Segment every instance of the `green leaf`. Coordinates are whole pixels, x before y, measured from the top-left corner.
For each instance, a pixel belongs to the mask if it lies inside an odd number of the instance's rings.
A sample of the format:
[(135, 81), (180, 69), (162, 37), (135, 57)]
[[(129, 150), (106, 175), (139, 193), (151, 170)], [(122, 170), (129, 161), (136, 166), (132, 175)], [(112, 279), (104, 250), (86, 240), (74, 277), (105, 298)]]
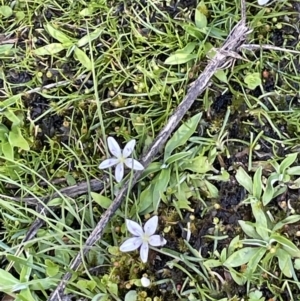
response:
[(96, 295), (95, 295), (91, 301), (106, 301), (110, 300), (110, 295), (108, 294), (100, 293)]
[(47, 45), (46, 45), (34, 50), (33, 49), (33, 54), (36, 55), (41, 55), (39, 56), (48, 55), (53, 55), (60, 52), (65, 49), (66, 49), (66, 47), (60, 43), (52, 43)]
[(207, 58), (212, 59), (216, 54), (216, 50), (213, 45), (209, 42), (205, 42), (203, 48), (203, 53)]
[(9, 142), (5, 142), (3, 143), (2, 141), (1, 145), (2, 147), (2, 151), (4, 155), (4, 157), (8, 159), (13, 160), (14, 156), (13, 148), (10, 144)]
[(47, 23), (45, 27), (45, 28), (50, 35), (55, 39), (65, 46), (66, 47), (68, 47), (72, 45), (73, 43), (72, 39), (67, 35), (51, 25), (50, 23)]
[(5, 125), (1, 124), (0, 125), (0, 142), (6, 142), (8, 140), (8, 136), (9, 130)]
[(90, 59), (86, 54), (86, 53), (77, 47), (75, 47), (74, 54), (75, 54), (75, 58), (88, 70), (91, 70), (93, 65)]
[(288, 239), (283, 236), (280, 235), (276, 233), (273, 233), (270, 237), (270, 244), (273, 242), (271, 241), (275, 241), (282, 245), (287, 251), (291, 251), (292, 256), (295, 257), (300, 257), (300, 250)]
[(2, 269), (0, 269), (0, 291), (3, 292), (11, 293), (19, 290), (27, 288), (28, 285), (25, 283), (22, 284), (18, 279), (11, 275), (12, 274)]
[(180, 152), (178, 153), (177, 153), (173, 155), (172, 155), (168, 158), (167, 159), (165, 162), (166, 165), (169, 165), (177, 161), (180, 161), (186, 157), (192, 154), (190, 153), (192, 152)]
[(40, 292), (41, 290), (42, 289), (47, 290), (54, 287), (56, 282), (54, 281), (56, 280), (49, 277), (45, 278), (32, 280), (28, 283), (30, 284), (29, 287), (31, 291), (35, 290)]
[(261, 239), (261, 238), (257, 233), (256, 231), (253, 223), (241, 220), (238, 221), (238, 222), (242, 229), (245, 234), (250, 238)]
[(20, 118), (10, 109), (8, 109), (3, 112), (3, 115), (11, 121), (15, 126), (20, 124), (21, 122)]
[[(59, 261), (64, 262), (64, 263), (66, 266), (69, 265), (70, 261), (71, 261), (71, 257), (69, 253), (64, 249), (57, 249), (59, 248), (55, 249), (55, 258)], [(72, 224), (70, 223), (69, 222), (67, 226), (69, 226)]]
[(187, 160), (182, 164), (181, 169), (186, 170), (186, 169), (199, 174), (204, 174), (208, 172), (209, 171), (213, 170), (213, 165), (209, 163), (208, 159), (207, 157), (200, 154), (200, 155), (191, 160)]
[[(221, 170), (221, 174), (217, 175), (208, 175), (207, 178), (209, 180), (222, 181), (226, 182), (230, 180), (230, 175), (226, 170), (222, 169)], [(210, 167), (213, 168), (213, 166)]]
[(20, 275), (20, 282), (28, 282), (30, 280), (31, 270), (32, 272), (33, 261), (33, 257), (30, 255), (26, 260), (24, 265), (22, 265), (22, 267)]
[(184, 197), (180, 197), (180, 195), (178, 192), (176, 195), (178, 199), (177, 201), (175, 200), (173, 200), (173, 204), (176, 209), (180, 211), (180, 209), (184, 209), (189, 211), (192, 212), (194, 211), (194, 209), (190, 207), (190, 203), (187, 199), (187, 198), (183, 196)]
[(65, 178), (67, 182), (68, 185), (71, 186), (76, 185), (77, 182), (73, 176), (74, 175), (69, 174), (65, 174)]
[(253, 273), (255, 273), (255, 272), (260, 261), (263, 257), (265, 254), (267, 250), (265, 247), (260, 247), (256, 249), (256, 252), (249, 261), (247, 265), (247, 268), (244, 274), (245, 274), (246, 278), (250, 281), (251, 281)]
[(200, 3), (197, 7), (195, 13), (195, 24), (197, 28), (202, 29), (206, 28), (207, 26), (207, 17), (200, 11), (206, 8), (204, 4), (202, 3)]
[(25, 15), (24, 11), (17, 11), (16, 13), (15, 11), (15, 16), (17, 21), (20, 21), (24, 19), (26, 15)]
[(300, 219), (300, 215), (292, 215), (279, 222), (273, 227), (273, 231), (275, 231), (279, 230), (284, 226), (288, 224), (290, 224), (298, 222)]
[(112, 294), (116, 296), (118, 296), (118, 286), (117, 284), (112, 282), (108, 282), (107, 287), (108, 291)]
[(300, 166), (296, 166), (288, 168), (286, 172), (288, 173), (286, 174), (293, 175), (300, 175)]
[(197, 58), (197, 54), (179, 53), (175, 53), (167, 58), (164, 63), (168, 65), (178, 65), (183, 64), (192, 60), (196, 58)]
[[(8, 109), (8, 107), (14, 105), (14, 104), (18, 104), (22, 103), (22, 96), (21, 94), (17, 94), (10, 97), (5, 99), (6, 100), (1, 101), (0, 106), (0, 110)], [(14, 114), (15, 117), (13, 118), (19, 118)], [(14, 120), (12, 120), (10, 121), (14, 122)], [(13, 113), (11, 109), (10, 111)], [(5, 110), (4, 114), (6, 112)], [(8, 116), (7, 118), (9, 118)]]
[(291, 166), (295, 161), (297, 158), (298, 153), (293, 153), (286, 156), (286, 157), (281, 163), (279, 167), (279, 172), (280, 174), (284, 174), (287, 168)]
[(287, 186), (286, 185), (280, 186), (282, 185), (279, 185), (275, 187), (274, 191), (273, 198), (275, 198), (280, 195), (286, 192), (287, 188)]
[(247, 263), (257, 252), (257, 248), (253, 247), (245, 247), (235, 252), (227, 258), (223, 265), (227, 267), (227, 268), (234, 267), (238, 267), (242, 265)]
[(164, 161), (166, 161), (170, 156), (173, 151), (180, 146), (185, 144), (195, 131), (202, 116), (202, 113), (199, 113), (195, 115), (185, 123), (180, 126), (179, 128), (173, 135), (166, 144), (164, 156)]
[(200, 43), (193, 42), (189, 42), (184, 48), (176, 51), (176, 54), (180, 53), (185, 54), (191, 54), (194, 50), (197, 44), (198, 46), (199, 44)]
[(272, 184), (278, 180), (278, 175), (274, 173), (275, 174), (271, 174), (268, 179), (267, 182), (265, 190), (263, 194), (262, 201), (264, 206), (266, 206), (274, 197), (275, 189)]
[(256, 171), (253, 178), (253, 196), (258, 200), (260, 200), (263, 188), (262, 185), (262, 167), (260, 166)]
[(235, 237), (231, 240), (231, 241), (228, 247), (228, 256), (232, 255), (239, 244), (239, 241), (240, 243), (239, 235)]
[(92, 15), (94, 10), (93, 7), (94, 6), (89, 6), (89, 7), (82, 9), (79, 13), (79, 15), (85, 17), (90, 16)]
[(89, 43), (89, 41), (92, 41), (96, 39), (100, 36), (104, 29), (101, 26), (94, 31), (84, 36), (80, 39), (78, 40), (77, 45), (79, 47), (85, 46), (85, 45)]
[(175, 207), (177, 207), (177, 209), (186, 209), (190, 211), (192, 211), (192, 209), (190, 206), (190, 202), (187, 200), (193, 196), (190, 187), (184, 180), (178, 187), (177, 185), (177, 191), (174, 191), (174, 195), (177, 200), (177, 202), (174, 198), (173, 202)]
[(253, 185), (251, 177), (250, 177), (242, 167), (239, 167), (236, 173), (236, 179), (239, 183), (241, 185), (249, 192), (249, 194), (253, 195)]
[(294, 181), (290, 181), (292, 182), (288, 184), (288, 187), (291, 189), (299, 189), (300, 187), (300, 178), (299, 178)]
[(214, 75), (219, 81), (224, 83), (228, 83), (227, 76), (226, 72), (224, 70), (220, 69), (218, 70), (214, 73)]
[(135, 290), (131, 290), (127, 292), (125, 296), (125, 301), (135, 301), (137, 300), (137, 296), (138, 296), (136, 291)]
[(219, 197), (219, 192), (216, 186), (215, 186), (211, 183), (205, 179), (204, 182), (206, 186), (209, 193), (207, 196), (209, 198), (215, 198), (215, 199)]
[(10, 17), (13, 13), (13, 11), (10, 6), (5, 5), (1, 5), (3, 6), (0, 6), (0, 15), (1, 15), (5, 18), (6, 18)]
[(249, 301), (265, 301), (265, 298), (262, 298), (262, 292), (261, 292), (257, 290), (253, 292), (250, 292), (249, 295), (249, 299), (250, 297)]
[(239, 273), (232, 268), (229, 268), (229, 270), (230, 274), (233, 279), (238, 285), (242, 286), (246, 283), (247, 279), (240, 273)]
[(4, 45), (0, 45), (0, 54), (5, 54), (3, 55), (9, 54), (10, 51), (14, 45), (12, 44), (2, 44)]
[(291, 278), (292, 276), (293, 265), (291, 259), (290, 255), (282, 249), (278, 248), (276, 251), (275, 256), (277, 257), (279, 265), (279, 267), (282, 272), (286, 277)]
[(198, 29), (195, 25), (191, 23), (190, 24), (186, 23), (188, 24), (182, 24), (183, 29), (186, 34), (190, 35), (195, 38), (202, 42), (204, 38), (204, 36), (200, 29)]
[(218, 267), (222, 265), (222, 264), (220, 260), (212, 259), (207, 259), (209, 260), (205, 260), (203, 263), (203, 265), (204, 265), (206, 269), (210, 269)]
[(261, 201), (253, 201), (251, 204), (252, 212), (256, 220), (256, 231), (264, 241), (268, 240), (269, 236), (267, 219), (262, 207), (263, 206)]
[(168, 186), (170, 179), (170, 172), (171, 172), (170, 168), (165, 168), (167, 169), (162, 169), (160, 173), (156, 177), (154, 183), (152, 199), (153, 203), (153, 207), (155, 211), (157, 210), (160, 202), (161, 196), (166, 190), (166, 189)]
[(298, 259), (295, 259), (294, 263), (294, 267), (296, 270), (300, 270), (300, 259), (296, 258)]
[(149, 164), (149, 165), (144, 171), (141, 178), (140, 179), (140, 180), (144, 178), (152, 175), (161, 170), (162, 164), (159, 162), (153, 162)]
[(45, 262), (46, 268), (46, 272), (47, 276), (52, 277), (56, 276), (58, 274), (59, 270), (59, 266), (50, 260), (48, 259), (46, 259)]
[(80, 279), (77, 283), (78, 287), (86, 289), (90, 290), (88, 291), (93, 291), (95, 288), (97, 284), (96, 282), (92, 280)]
[(61, 206), (64, 202), (62, 198), (61, 197), (57, 197), (52, 199), (47, 203), (48, 206), (52, 206), (56, 207)]
[(94, 201), (98, 204), (103, 208), (106, 209), (111, 205), (112, 201), (111, 199), (100, 194), (93, 192), (91, 192), (91, 195)]
[(152, 199), (155, 183), (152, 181), (150, 185), (145, 189), (142, 191), (139, 199), (140, 199), (138, 206), (138, 212), (141, 214), (145, 212), (147, 210), (153, 211), (153, 201)]
[(249, 73), (245, 76), (244, 81), (249, 89), (252, 90), (253, 90), (260, 85), (261, 85), (261, 77), (260, 73), (256, 72), (258, 73)]
[(21, 131), (19, 127), (13, 127), (11, 131), (9, 133), (8, 140), (12, 147), (18, 147), (24, 150), (30, 150), (29, 144), (28, 143), (23, 136), (22, 137)]
[(36, 299), (32, 296), (31, 289), (27, 288), (28, 289), (23, 290), (19, 293), (18, 294), (16, 299), (13, 300), (17, 301), (36, 301)]
[(220, 28), (217, 28), (217, 27), (213, 25), (208, 28), (208, 35), (211, 37), (218, 39), (218, 40), (226, 38), (228, 35), (228, 33), (224, 30)]

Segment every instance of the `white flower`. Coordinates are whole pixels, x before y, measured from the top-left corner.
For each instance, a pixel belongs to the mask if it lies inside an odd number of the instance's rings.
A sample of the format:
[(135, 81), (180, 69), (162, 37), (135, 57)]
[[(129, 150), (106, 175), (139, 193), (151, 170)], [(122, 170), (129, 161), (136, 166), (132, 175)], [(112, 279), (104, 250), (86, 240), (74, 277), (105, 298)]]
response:
[(134, 149), (136, 142), (135, 140), (132, 140), (127, 143), (122, 151), (116, 140), (112, 137), (108, 137), (107, 141), (109, 150), (111, 154), (115, 156), (115, 157), (104, 160), (99, 166), (100, 169), (103, 169), (111, 167), (115, 165), (116, 165), (115, 170), (115, 177), (117, 182), (121, 182), (123, 178), (124, 174), (124, 164), (129, 168), (133, 169), (134, 170), (142, 170), (145, 168), (136, 160), (131, 158), (127, 158), (130, 156)]
[(148, 277), (147, 277), (143, 275), (143, 277), (141, 279), (141, 283), (143, 287), (149, 287), (151, 283)]
[(125, 252), (129, 252), (138, 249), (140, 246), (140, 255), (142, 262), (146, 263), (148, 258), (149, 245), (157, 247), (165, 245), (167, 241), (159, 235), (153, 235), (155, 232), (158, 225), (158, 216), (154, 216), (146, 222), (144, 226), (144, 231), (139, 224), (133, 221), (126, 219), (126, 224), (128, 231), (134, 235), (134, 237), (127, 239), (120, 247), (120, 251)]
[(258, 0), (258, 4), (261, 5), (265, 5), (271, 0)]

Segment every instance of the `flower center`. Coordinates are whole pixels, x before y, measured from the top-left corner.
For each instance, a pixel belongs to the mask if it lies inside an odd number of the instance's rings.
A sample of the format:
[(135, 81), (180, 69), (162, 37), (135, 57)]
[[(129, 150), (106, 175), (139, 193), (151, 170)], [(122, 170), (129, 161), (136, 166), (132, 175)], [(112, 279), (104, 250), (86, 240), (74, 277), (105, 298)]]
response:
[(125, 163), (125, 159), (122, 154), (119, 158), (119, 162), (124, 164)]
[(142, 237), (142, 241), (148, 243), (149, 239), (149, 236), (147, 234), (143, 234)]

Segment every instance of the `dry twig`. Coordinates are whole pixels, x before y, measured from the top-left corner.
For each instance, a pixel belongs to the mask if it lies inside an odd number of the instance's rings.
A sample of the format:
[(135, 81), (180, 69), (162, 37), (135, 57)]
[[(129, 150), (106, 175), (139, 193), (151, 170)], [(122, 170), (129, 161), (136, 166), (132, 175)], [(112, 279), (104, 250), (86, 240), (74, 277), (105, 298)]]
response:
[(255, 50), (261, 50), (259, 49), (265, 50), (269, 50), (278, 51), (287, 52), (295, 54), (300, 54), (300, 51), (290, 49), (286, 48), (279, 47), (270, 45), (264, 45), (266, 44), (261, 45), (255, 44), (242, 44), (240, 47), (240, 49), (244, 49), (252, 51)]
[[(35, 205), (36, 207), (36, 212), (41, 215), (46, 216), (50, 215), (51, 211), (48, 209), (56, 206), (51, 206), (47, 207), (47, 203), (52, 199), (63, 196), (63, 195), (67, 196), (71, 198), (76, 198), (87, 193), (89, 191), (100, 191), (105, 187), (106, 176), (102, 181), (94, 179), (88, 182), (84, 182), (68, 187), (62, 188), (62, 189), (44, 197), (39, 198), (33, 197), (16, 197), (0, 194), (0, 197), (4, 199), (4, 200), (8, 200), (18, 202), (24, 202), (30, 206)], [(29, 241), (34, 238), (38, 230), (43, 226), (45, 222), (42, 218), (38, 217), (31, 225), (26, 234), (24, 238), (22, 243)]]

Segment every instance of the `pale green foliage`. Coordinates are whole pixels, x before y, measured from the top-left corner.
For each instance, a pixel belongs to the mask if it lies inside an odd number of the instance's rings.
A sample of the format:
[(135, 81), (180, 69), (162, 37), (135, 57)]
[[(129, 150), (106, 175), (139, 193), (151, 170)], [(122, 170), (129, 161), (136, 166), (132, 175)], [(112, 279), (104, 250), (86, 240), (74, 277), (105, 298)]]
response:
[[(230, 269), (232, 274), (234, 274), (234, 279), (239, 283), (243, 283), (250, 281), (260, 262), (262, 262), (263, 266), (267, 266), (269, 262), (277, 258), (281, 272), (287, 277), (291, 277), (295, 275), (293, 271), (292, 259), (300, 257), (300, 250), (290, 240), (283, 235), (276, 232), (286, 225), (298, 222), (300, 219), (300, 215), (293, 215), (275, 224), (266, 213), (264, 206), (268, 204), (271, 200), (283, 191), (279, 189), (273, 188), (273, 183), (278, 181), (287, 182), (287, 173), (289, 166), (296, 160), (296, 155), (293, 154), (284, 159), (280, 165), (273, 162), (276, 171), (270, 175), (272, 182), (268, 178), (266, 188), (263, 184), (262, 177), (262, 167), (258, 168), (254, 175), (253, 180), (241, 167), (237, 170), (236, 179), (249, 193), (245, 203), (250, 204), (255, 219), (255, 223), (239, 221), (241, 228), (248, 237), (240, 241), (245, 245), (252, 245), (254, 246), (245, 247), (234, 253), (228, 257), (224, 264), (229, 268), (240, 266), (247, 263), (247, 268), (241, 277), (232, 269)], [(268, 193), (268, 198), (264, 195)]]
[(295, 161), (297, 157), (297, 152), (289, 155), (279, 164), (275, 161), (270, 161), (275, 170), (275, 171), (271, 173), (267, 179), (266, 184), (263, 184), (262, 173), (262, 167), (258, 168), (254, 176), (253, 183), (251, 177), (246, 173), (244, 169), (240, 167), (237, 171), (236, 178), (240, 184), (248, 191), (249, 197), (253, 196), (256, 200), (261, 200), (265, 207), (272, 199), (286, 191), (287, 187), (293, 188), (297, 189), (297, 184), (300, 180), (298, 179), (291, 180), (291, 176), (296, 176), (300, 175), (300, 166), (290, 167)]

